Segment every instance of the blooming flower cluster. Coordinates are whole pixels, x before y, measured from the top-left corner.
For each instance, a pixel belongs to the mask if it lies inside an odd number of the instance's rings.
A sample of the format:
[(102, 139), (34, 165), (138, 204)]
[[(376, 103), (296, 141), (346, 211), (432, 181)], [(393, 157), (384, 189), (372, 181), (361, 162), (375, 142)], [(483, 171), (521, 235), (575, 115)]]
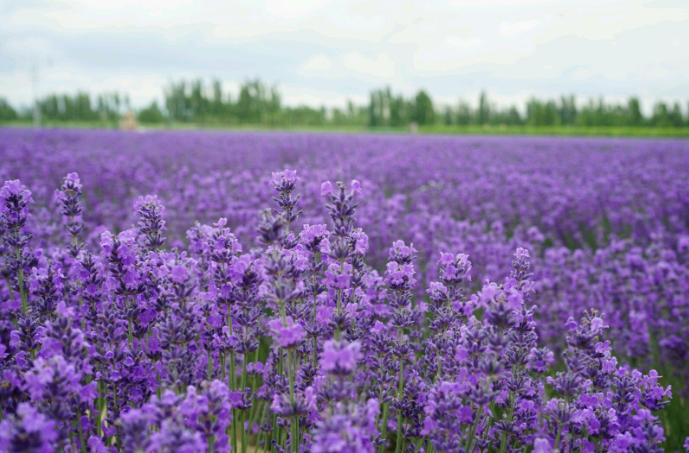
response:
[[(232, 452), (262, 451), (332, 453), (401, 451), (416, 452), (662, 452), (667, 435), (660, 418), (673, 397), (662, 376), (642, 362), (636, 368), (613, 348), (609, 336), (617, 316), (591, 308), (574, 317), (556, 308), (542, 310), (535, 302), (541, 292), (551, 295), (565, 291), (535, 278), (531, 256), (544, 250), (516, 247), (503, 279), (472, 283), (473, 266), (468, 254), (443, 252), (435, 262), (419, 264), (418, 245), (395, 240), (387, 252), (387, 264), (378, 269), (368, 260), (372, 242), (357, 221), (365, 186), (358, 181), (321, 184), (328, 223), (301, 223), (300, 179), (292, 169), (274, 173), (267, 183), (274, 194), (275, 208), (261, 212), (254, 242), (244, 246), (223, 217), (211, 225), (197, 224), (187, 231), (185, 243), (168, 244), (166, 211), (159, 197), (138, 198), (131, 229), (93, 234), (83, 227), (90, 211), (80, 198), (88, 191), (74, 172), (67, 175), (56, 197), (66, 232), (55, 231), (49, 246), (33, 243), (32, 194), (18, 181), (9, 181), (1, 188), (4, 282), (0, 284), (0, 452)], [(641, 271), (648, 264), (619, 246), (627, 265), (607, 271), (601, 285)], [(552, 333), (539, 329), (540, 315), (559, 326), (563, 341), (552, 341)], [(419, 267), (431, 267), (434, 278), (421, 290)], [(626, 282), (641, 286), (642, 277), (627, 276)], [(677, 288), (667, 285), (668, 296), (677, 297)], [(618, 296), (614, 303), (635, 303)], [(574, 265), (565, 256), (562, 268)]]

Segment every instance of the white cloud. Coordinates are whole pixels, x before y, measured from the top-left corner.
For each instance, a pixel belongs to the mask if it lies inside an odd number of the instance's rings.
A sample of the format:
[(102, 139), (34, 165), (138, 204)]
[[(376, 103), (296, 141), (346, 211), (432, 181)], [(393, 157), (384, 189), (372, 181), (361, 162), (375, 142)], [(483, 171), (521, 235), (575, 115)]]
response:
[(482, 40), (478, 38), (474, 38), (464, 39), (453, 36), (449, 36), (447, 39), (447, 43), (455, 47), (458, 47), (464, 49), (477, 46), (481, 44)]
[(413, 56), (414, 69), (420, 74), (428, 75), (458, 72), (462, 73), (483, 70), (486, 66), (497, 65), (508, 67), (515, 64), (522, 58), (528, 56), (529, 48), (515, 46), (511, 48), (498, 48), (492, 47), (485, 50), (481, 47), (475, 47), (465, 48), (458, 52), (456, 47), (444, 46), (418, 49)]
[(308, 74), (321, 73), (326, 72), (332, 67), (332, 63), (330, 59), (327, 55), (322, 54), (318, 54), (311, 57), (301, 66), (300, 71), (303, 73)]
[(391, 59), (387, 53), (381, 53), (374, 59), (368, 58), (357, 52), (352, 52), (347, 54), (343, 58), (344, 67), (352, 71), (380, 78), (389, 78), (395, 75), (395, 62)]
[(325, 7), (328, 3), (333, 3), (325, 0), (294, 0), (290, 1), (280, 0), (265, 0), (266, 9), (268, 13), (279, 17), (285, 19), (299, 18), (314, 13), (320, 9)]
[(535, 19), (517, 22), (504, 22), (500, 24), (499, 29), (502, 35), (507, 36), (511, 36), (515, 35), (531, 30), (535, 28), (539, 25), (539, 21)]

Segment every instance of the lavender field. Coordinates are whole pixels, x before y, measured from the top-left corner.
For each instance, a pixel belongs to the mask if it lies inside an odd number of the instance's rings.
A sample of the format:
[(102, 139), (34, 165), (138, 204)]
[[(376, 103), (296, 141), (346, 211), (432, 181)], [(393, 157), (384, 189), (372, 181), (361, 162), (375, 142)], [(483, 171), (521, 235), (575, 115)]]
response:
[(656, 452), (689, 450), (689, 311), (689, 141), (243, 133), (77, 131), (0, 129), (0, 350), (0, 452), (462, 452)]

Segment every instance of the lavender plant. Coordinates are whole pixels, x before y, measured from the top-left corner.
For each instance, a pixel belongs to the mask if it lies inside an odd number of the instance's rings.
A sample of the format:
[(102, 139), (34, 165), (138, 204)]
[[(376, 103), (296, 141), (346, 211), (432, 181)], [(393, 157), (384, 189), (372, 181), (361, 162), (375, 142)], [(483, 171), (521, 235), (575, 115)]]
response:
[[(504, 278), (472, 284), (475, 268), (466, 253), (441, 253), (438, 261), (420, 264), (418, 246), (395, 240), (387, 252), (387, 264), (379, 272), (370, 256), (372, 240), (359, 225), (362, 182), (320, 184), (318, 192), (325, 200), (330, 223), (298, 223), (302, 215), (301, 180), (293, 169), (274, 173), (266, 185), (276, 193), (276, 209), (262, 212), (254, 240), (244, 246), (223, 217), (211, 225), (196, 224), (186, 233), (186, 243), (165, 241), (166, 211), (157, 196), (137, 200), (131, 228), (116, 232), (102, 231), (80, 241), (89, 215), (78, 199), (87, 192), (76, 174), (68, 174), (58, 195), (68, 234), (51, 236), (46, 246), (27, 249), (29, 231), (41, 227), (27, 214), (32, 195), (17, 181), (8, 182), (0, 193), (3, 198), (3, 258), (12, 271), (2, 289), (2, 333), (0, 347), (0, 451), (14, 452), (231, 452), (464, 452), (662, 452), (669, 433), (660, 418), (673, 397), (661, 375), (642, 360), (634, 365), (624, 356), (644, 349), (637, 344), (618, 358), (608, 337), (619, 318), (590, 307), (575, 318), (560, 307), (538, 307), (537, 298), (574, 289), (577, 282), (554, 288), (551, 275), (585, 260), (562, 252), (557, 265), (539, 282), (532, 255), (550, 256), (552, 249), (517, 247)], [(662, 278), (676, 279), (684, 261), (651, 244), (648, 249), (665, 257), (662, 266), (617, 244), (614, 258), (595, 254), (606, 263), (625, 260), (626, 267), (606, 268), (596, 285), (621, 291), (620, 276), (647, 299), (658, 293), (659, 314), (674, 305), (682, 290)], [(670, 334), (650, 354), (679, 347), (681, 329), (669, 323)], [(594, 297), (604, 308), (622, 304), (644, 307), (626, 291), (609, 302)], [(564, 338), (559, 342), (538, 323), (542, 317), (558, 327)], [(420, 289), (419, 266), (436, 278)]]

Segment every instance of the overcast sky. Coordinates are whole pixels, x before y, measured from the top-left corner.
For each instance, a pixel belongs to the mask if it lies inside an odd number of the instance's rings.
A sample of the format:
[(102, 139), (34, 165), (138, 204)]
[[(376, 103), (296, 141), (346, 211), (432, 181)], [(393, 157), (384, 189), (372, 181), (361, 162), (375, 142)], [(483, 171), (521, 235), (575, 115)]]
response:
[(40, 93), (86, 90), (92, 93), (116, 90), (129, 92), (136, 107), (162, 96), (161, 87), (172, 79), (197, 77), (222, 79), (229, 90), (236, 90), (238, 81), (258, 76), (268, 83), (278, 83), (286, 104), (343, 105), (348, 98), (365, 103), (369, 90), (389, 84), (394, 91), (409, 94), (425, 87), (437, 102), (456, 102), (460, 97), (473, 102), (482, 88), (501, 104), (521, 102), (533, 94), (543, 97), (569, 93), (584, 97), (604, 95), (608, 100), (619, 100), (637, 93), (647, 105), (658, 99), (689, 101), (689, 1), (685, 0), (409, 0), (0, 0), (0, 95), (15, 104), (28, 104), (32, 98), (30, 71), (33, 60), (40, 64)]

